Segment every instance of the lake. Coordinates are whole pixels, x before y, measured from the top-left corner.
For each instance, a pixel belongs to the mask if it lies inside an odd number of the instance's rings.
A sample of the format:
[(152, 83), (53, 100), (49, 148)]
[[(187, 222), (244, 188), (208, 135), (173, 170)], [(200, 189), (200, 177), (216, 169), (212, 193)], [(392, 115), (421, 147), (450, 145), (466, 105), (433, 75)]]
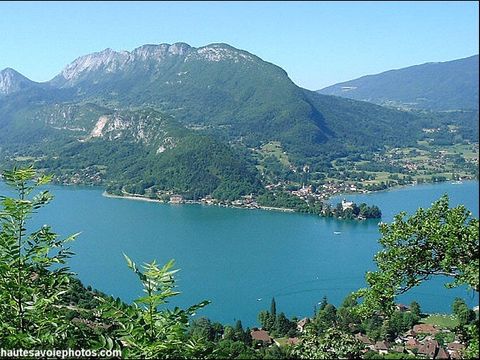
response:
[[(126, 254), (138, 264), (155, 259), (161, 264), (172, 258), (176, 259), (176, 267), (181, 269), (177, 277), (180, 294), (169, 304), (185, 307), (206, 299), (213, 301), (195, 316), (208, 316), (213, 320), (231, 324), (240, 318), (245, 326), (255, 326), (258, 311), (270, 308), (271, 297), (275, 297), (278, 311), (297, 317), (312, 316), (314, 307), (325, 295), (334, 305), (339, 305), (348, 293), (364, 286), (364, 272), (374, 269), (373, 256), (378, 250), (378, 221), (346, 221), (322, 218), (312, 215), (194, 205), (172, 205), (103, 197), (101, 189), (74, 187), (49, 186), (56, 199), (33, 218), (31, 225), (51, 224), (56, 232), (65, 235), (77, 232), (82, 233), (71, 247), (76, 254), (70, 261), (71, 266), (83, 283), (129, 302), (142, 294), (137, 278), (127, 267), (122, 254)], [(451, 205), (464, 204), (478, 217), (478, 182), (472, 181), (458, 185), (449, 183), (408, 187), (365, 195), (349, 195), (344, 198), (378, 205), (383, 213), (382, 221), (390, 222), (395, 214), (403, 210), (411, 214), (420, 206), (427, 207), (444, 193), (449, 193)], [(444, 289), (442, 279), (435, 279), (399, 298), (400, 302), (407, 304), (414, 300), (419, 301), (423, 312), (450, 312), (453, 299), (458, 296), (464, 298), (470, 306), (478, 305), (478, 296), (464, 288), (456, 289)], [(0, 183), (0, 194), (5, 194), (5, 185)]]

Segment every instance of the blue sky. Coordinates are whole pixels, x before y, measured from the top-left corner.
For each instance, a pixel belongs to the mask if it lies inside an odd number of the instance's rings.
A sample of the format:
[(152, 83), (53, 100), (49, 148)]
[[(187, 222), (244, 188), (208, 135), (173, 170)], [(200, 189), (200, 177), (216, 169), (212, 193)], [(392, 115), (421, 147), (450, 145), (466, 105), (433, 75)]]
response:
[(46, 81), (59, 73), (64, 66), (79, 56), (109, 48), (116, 50), (130, 50), (147, 43), (162, 43), (185, 42), (196, 47), (215, 42), (223, 42), (248, 51), (284, 68), (295, 83), (312, 90), (365, 75), (432, 61), (447, 61), (479, 53), (479, 7), (476, 1), (466, 2), (17, 2), (0, 2), (0, 69), (10, 66), (35, 81)]

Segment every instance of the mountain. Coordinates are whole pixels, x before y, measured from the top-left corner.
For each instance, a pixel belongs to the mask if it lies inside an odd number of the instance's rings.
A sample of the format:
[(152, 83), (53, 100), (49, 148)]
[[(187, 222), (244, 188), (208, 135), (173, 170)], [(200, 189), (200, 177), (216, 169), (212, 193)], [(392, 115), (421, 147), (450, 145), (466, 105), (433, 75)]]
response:
[(0, 71), (0, 96), (12, 94), (35, 86), (39, 84), (30, 80), (13, 69), (7, 68)]
[[(259, 180), (265, 170), (297, 179), (305, 164), (313, 171), (324, 172), (332, 168), (332, 161), (342, 157), (358, 158), (366, 154), (379, 153), (387, 148), (413, 146), (424, 137), (423, 128), (445, 127), (446, 142), (453, 136), (447, 127), (453, 125), (460, 141), (471, 135), (471, 123), (478, 123), (478, 112), (449, 113), (440, 117), (433, 113), (425, 114), (401, 111), (355, 100), (321, 94), (303, 89), (294, 84), (283, 69), (243, 50), (236, 49), (226, 44), (213, 44), (197, 48), (181, 43), (174, 44), (145, 45), (131, 51), (115, 51), (110, 49), (80, 57), (65, 67), (61, 73), (46, 83), (28, 83), (0, 96), (0, 161), (3, 165), (21, 159), (35, 161), (38, 166), (53, 172), (60, 181), (68, 183), (82, 182), (108, 185), (111, 191), (118, 192), (123, 188), (136, 193), (153, 191), (181, 193), (193, 199), (210, 194), (223, 198), (234, 198), (263, 190)], [(264, 146), (272, 146), (285, 157), (282, 163), (262, 150)]]
[[(320, 155), (325, 152), (320, 145), (342, 139), (336, 148), (361, 144), (371, 147), (372, 141), (363, 141), (374, 133), (377, 140), (375, 146), (382, 146), (386, 143), (379, 138), (388, 138), (395, 143), (404, 143), (419, 128), (414, 116), (369, 105), (356, 104), (351, 101), (326, 97), (309, 92), (295, 85), (284, 70), (246, 51), (237, 49), (225, 44), (212, 44), (197, 48), (184, 43), (145, 45), (131, 51), (118, 52), (110, 49), (80, 57), (65, 67), (63, 71), (48, 83), (53, 87), (72, 92), (72, 101), (83, 101), (98, 102), (110, 108), (126, 107), (135, 108), (147, 106), (168, 114), (189, 128), (203, 131), (225, 141), (240, 143), (248, 147), (256, 147), (271, 141), (279, 141), (287, 152), (300, 159)], [(351, 109), (361, 107), (361, 118)], [(351, 123), (356, 122), (357, 126), (352, 130)], [(397, 126), (403, 132), (393, 131)], [(379, 137), (378, 133), (385, 133), (385, 136)]]
[[(229, 140), (238, 139), (247, 144), (256, 145), (273, 137), (284, 143), (292, 143), (292, 148), (299, 148), (307, 141), (319, 142), (327, 139), (328, 131), (320, 120), (311, 115), (316, 112), (301, 89), (292, 82), (284, 70), (245, 51), (236, 49), (226, 44), (211, 44), (197, 49), (181, 42), (176, 44), (144, 45), (130, 52), (116, 52), (110, 49), (78, 58), (49, 83), (62, 89), (75, 89), (75, 101), (87, 99), (91, 100), (100, 99), (108, 106), (128, 106), (133, 107), (150, 106), (174, 116), (177, 120), (191, 128), (206, 129)], [(309, 134), (307, 139), (289, 136), (292, 131), (300, 134)]]
[(462, 59), (444, 62), (428, 63), (361, 77), (357, 79), (344, 82), (327, 87), (318, 91), (322, 94), (338, 96), (375, 103), (381, 105), (387, 105), (403, 108), (437, 110), (437, 111), (467, 109), (478, 109), (479, 97), (479, 56), (476, 55)]

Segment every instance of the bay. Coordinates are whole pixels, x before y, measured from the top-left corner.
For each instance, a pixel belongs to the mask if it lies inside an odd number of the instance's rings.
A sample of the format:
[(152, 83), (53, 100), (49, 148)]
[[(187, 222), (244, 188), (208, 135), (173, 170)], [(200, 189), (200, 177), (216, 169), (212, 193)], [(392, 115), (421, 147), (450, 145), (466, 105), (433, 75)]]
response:
[[(85, 284), (129, 302), (142, 294), (137, 278), (127, 267), (123, 256), (124, 252), (138, 264), (156, 259), (160, 265), (173, 257), (180, 271), (177, 277), (179, 294), (168, 306), (188, 306), (206, 299), (213, 301), (195, 316), (207, 316), (213, 320), (231, 324), (240, 318), (245, 326), (256, 326), (256, 316), (260, 310), (269, 309), (271, 297), (275, 297), (278, 311), (283, 311), (289, 316), (312, 316), (315, 305), (325, 296), (335, 305), (339, 305), (348, 293), (364, 286), (365, 271), (374, 269), (373, 256), (378, 250), (378, 221), (346, 221), (322, 218), (312, 215), (256, 210), (249, 210), (197, 205), (172, 205), (103, 197), (101, 189), (49, 186), (56, 199), (34, 217), (29, 226), (33, 227), (46, 223), (63, 236), (80, 231), (81, 234), (71, 247), (76, 254), (70, 261), (71, 268)], [(363, 195), (345, 195), (331, 201), (346, 199), (378, 205), (383, 213), (382, 221), (390, 222), (395, 214), (403, 210), (411, 214), (420, 206), (427, 207), (444, 193), (449, 193), (451, 205), (464, 204), (478, 217), (478, 182), (472, 181), (459, 184), (444, 183), (432, 185), (422, 185)], [(470, 306), (478, 305), (478, 296), (465, 288), (444, 289), (444, 279), (437, 278), (400, 297), (399, 301), (407, 304), (413, 300), (419, 301), (424, 312), (450, 312), (453, 299), (458, 296), (464, 298)], [(5, 185), (0, 183), (0, 195), (5, 193)]]

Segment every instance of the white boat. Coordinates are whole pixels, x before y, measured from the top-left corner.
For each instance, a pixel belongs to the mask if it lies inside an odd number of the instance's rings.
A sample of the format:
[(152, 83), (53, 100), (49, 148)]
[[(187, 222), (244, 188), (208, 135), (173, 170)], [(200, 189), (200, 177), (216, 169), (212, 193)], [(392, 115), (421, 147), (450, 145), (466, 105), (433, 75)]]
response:
[(334, 234), (337, 235), (341, 234), (341, 232), (339, 231), (334, 231)]

